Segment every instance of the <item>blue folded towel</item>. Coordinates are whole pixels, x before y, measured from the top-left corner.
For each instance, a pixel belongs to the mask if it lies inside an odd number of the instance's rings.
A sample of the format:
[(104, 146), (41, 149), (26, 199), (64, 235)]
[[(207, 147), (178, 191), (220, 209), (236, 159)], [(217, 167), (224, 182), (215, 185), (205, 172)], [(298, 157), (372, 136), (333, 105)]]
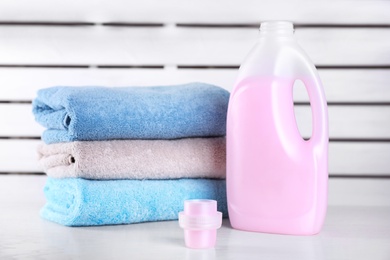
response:
[(42, 139), (47, 143), (78, 141), (120, 139), (171, 139), (191, 137), (224, 136), (226, 131), (226, 116), (229, 97), (229, 92), (219, 87), (202, 83), (192, 83), (183, 85), (154, 87), (122, 87), (118, 88), (98, 87), (53, 87), (39, 90), (37, 97), (33, 102), (33, 111), (36, 121), (48, 129), (43, 134)]
[(47, 202), (41, 211), (41, 216), (46, 219), (68, 226), (84, 226), (118, 224), (126, 224), (151, 221), (174, 220), (178, 218), (178, 213), (183, 210), (184, 199), (213, 199), (218, 201), (218, 209), (227, 217), (226, 189), (224, 180), (202, 179), (145, 180), (126, 180), (92, 181), (79, 178), (61, 179), (53, 179), (48, 177), (44, 190)]

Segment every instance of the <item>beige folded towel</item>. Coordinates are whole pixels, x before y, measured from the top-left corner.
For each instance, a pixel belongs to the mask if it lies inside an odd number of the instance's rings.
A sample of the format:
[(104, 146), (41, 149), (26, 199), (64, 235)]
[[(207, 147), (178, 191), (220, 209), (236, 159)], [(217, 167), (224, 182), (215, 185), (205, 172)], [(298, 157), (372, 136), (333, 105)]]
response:
[(75, 177), (89, 179), (162, 179), (185, 178), (225, 178), (226, 166), (226, 144), (224, 136), (214, 138), (189, 138), (173, 140), (121, 140), (99, 141), (79, 141), (66, 143), (46, 144), (40, 145), (38, 149), (40, 165), (49, 177), (61, 178)]

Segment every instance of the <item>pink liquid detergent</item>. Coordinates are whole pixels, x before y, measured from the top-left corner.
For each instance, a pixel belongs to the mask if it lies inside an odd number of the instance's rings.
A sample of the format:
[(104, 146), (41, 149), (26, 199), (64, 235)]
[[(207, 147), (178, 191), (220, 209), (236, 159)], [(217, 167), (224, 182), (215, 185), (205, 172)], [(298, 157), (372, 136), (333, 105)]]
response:
[[(251, 73), (256, 69), (248, 69), (248, 65), (242, 65), (241, 70), (241, 75), (231, 95), (228, 112), (227, 131), (227, 189), (229, 216), (232, 227), (238, 229), (259, 232), (301, 235), (307, 235), (319, 233), (325, 219), (327, 202), (328, 164), (328, 133), (326, 100), (318, 77), (313, 65), (306, 66), (299, 57), (294, 54), (287, 59), (292, 62), (281, 59), (285, 65), (293, 68), (291, 73), (286, 73), (285, 69), (280, 73), (260, 73)], [(313, 130), (312, 137), (306, 141), (301, 137), (295, 119), (293, 99), (293, 87), (295, 79), (299, 79), (304, 82), (310, 98), (313, 116)], [(265, 66), (262, 62), (257, 62), (260, 68)], [(251, 67), (253, 67), (253, 58), (249, 58)], [(275, 66), (278, 62), (269, 64), (270, 67)]]

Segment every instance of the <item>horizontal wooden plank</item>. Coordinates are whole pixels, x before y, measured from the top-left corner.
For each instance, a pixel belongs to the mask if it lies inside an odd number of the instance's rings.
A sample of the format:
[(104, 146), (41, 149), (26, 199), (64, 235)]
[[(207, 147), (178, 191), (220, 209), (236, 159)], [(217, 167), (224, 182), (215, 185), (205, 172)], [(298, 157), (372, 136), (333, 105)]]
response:
[(36, 151), (40, 140), (3, 140), (0, 139), (0, 155), (1, 159), (0, 168), (0, 172), (42, 172), (38, 166), (37, 161), (38, 155)]
[(226, 69), (212, 69), (208, 70), (188, 69), (178, 70), (174, 67), (168, 67), (164, 69), (99, 69), (93, 68), (89, 69), (37, 68), (0, 68), (0, 100), (32, 100), (36, 95), (38, 89), (54, 86), (109, 86), (113, 87), (122, 86), (157, 86), (179, 84), (191, 82), (205, 82), (219, 86), (231, 90), (238, 70)]
[[(327, 100), (333, 102), (390, 102), (390, 70), (357, 70), (351, 69), (335, 70), (318, 70), (325, 90)], [(298, 96), (298, 100), (302, 100), (302, 96)]]
[(352, 173), (356, 175), (368, 175), (372, 174), (385, 175), (390, 175), (390, 163), (389, 159), (390, 151), (390, 143), (367, 143), (339, 142), (330, 143), (329, 154), (329, 172), (335, 174)]
[(389, 2), (385, 1), (331, 1), (279, 1), (267, 0), (263, 1), (249, 0), (225, 0), (213, 1), (201, 0), (191, 3), (175, 0), (158, 1), (154, 0), (135, 1), (117, 0), (108, 1), (85, 0), (81, 1), (73, 0), (64, 1), (56, 0), (37, 0), (33, 1), (23, 0), (16, 1), (8, 0), (1, 0), (0, 5), (0, 16), (3, 21), (73, 21), (102, 22), (120, 21), (129, 22), (162, 22), (166, 23), (181, 22), (222, 23), (220, 22), (237, 23), (256, 22), (260, 20), (273, 20), (277, 19), (290, 20), (303, 23), (390, 23), (388, 12), (390, 8)]
[[(258, 34), (257, 29), (197, 28), (168, 27), (146, 28), (53, 27), (36, 27), (20, 26), (0, 27), (0, 50), (1, 64), (29, 64), (99, 65), (209, 65), (239, 65), (257, 40)], [(296, 37), (316, 65), (389, 65), (388, 48), (390, 44), (390, 31), (386, 28), (375, 29), (319, 28), (297, 28)]]
[[(329, 106), (329, 130), (330, 138), (345, 139), (361, 138), (366, 139), (390, 139), (390, 131), (387, 130), (390, 128), (390, 106)], [(43, 130), (43, 128), (35, 122), (31, 110), (31, 104), (6, 103), (0, 105), (0, 118), (2, 118), (2, 126), (0, 129), (0, 136), (40, 136)], [(296, 117), (301, 134), (305, 137), (311, 137), (311, 111), (309, 106), (295, 106)]]
[[(367, 206), (371, 207), (378, 206), (383, 206), (390, 207), (390, 202), (389, 198), (390, 196), (390, 179), (329, 179), (328, 198), (328, 205), (333, 206)], [(371, 214), (368, 211), (367, 214)]]
[(9, 104), (0, 104), (0, 118), (2, 118), (2, 124), (0, 130), (0, 136), (5, 137), (23, 137), (40, 136), (44, 129), (45, 128), (35, 122), (34, 117), (32, 113), (32, 108), (31, 104), (15, 104), (13, 103)]
[[(346, 139), (357, 139), (361, 138), (366, 139), (390, 139), (390, 106), (328, 106), (329, 116), (329, 138)], [(302, 136), (307, 137), (311, 137), (312, 127), (312, 118), (310, 106), (295, 106), (295, 113), (298, 127)]]
[[(388, 159), (390, 152), (390, 143), (362, 143), (340, 142), (331, 142), (329, 148), (329, 173), (333, 175), (383, 175), (390, 176), (390, 164)], [(36, 148), (40, 140), (4, 139), (0, 141), (0, 155), (1, 161), (0, 168), (0, 172), (37, 172), (41, 171), (37, 165), (36, 160)]]
[[(110, 86), (140, 86), (180, 84), (195, 81), (206, 82), (220, 86), (231, 91), (234, 84), (237, 73), (237, 69), (176, 69), (176, 67), (168, 67), (164, 69), (80, 69), (48, 68), (0, 68), (0, 100), (31, 100), (35, 97), (37, 89), (53, 86), (83, 86), (87, 85)], [(381, 70), (346, 69), (341, 70), (333, 69), (320, 69), (319, 71), (325, 90), (328, 102), (390, 102), (390, 70), (383, 69)], [(300, 90), (295, 97), (295, 100), (299, 102), (306, 101), (306, 93)]]

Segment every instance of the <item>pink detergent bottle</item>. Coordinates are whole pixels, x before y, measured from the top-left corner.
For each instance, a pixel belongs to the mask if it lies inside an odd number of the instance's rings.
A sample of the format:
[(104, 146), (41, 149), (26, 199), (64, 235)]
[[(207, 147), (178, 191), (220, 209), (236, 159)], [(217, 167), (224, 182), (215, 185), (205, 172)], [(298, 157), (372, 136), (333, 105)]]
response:
[[(227, 120), (227, 192), (229, 216), (232, 227), (241, 230), (270, 233), (298, 235), (311, 235), (319, 232), (325, 219), (327, 203), (328, 165), (328, 124), (327, 105), (322, 85), (315, 67), (294, 39), (293, 24), (289, 22), (276, 21), (261, 23), (259, 40), (240, 68), (238, 78), (230, 97)], [(310, 97), (312, 113), (312, 137), (308, 140), (304, 140), (299, 132), (295, 118), (293, 99), (293, 87), (295, 80), (302, 80)]]

